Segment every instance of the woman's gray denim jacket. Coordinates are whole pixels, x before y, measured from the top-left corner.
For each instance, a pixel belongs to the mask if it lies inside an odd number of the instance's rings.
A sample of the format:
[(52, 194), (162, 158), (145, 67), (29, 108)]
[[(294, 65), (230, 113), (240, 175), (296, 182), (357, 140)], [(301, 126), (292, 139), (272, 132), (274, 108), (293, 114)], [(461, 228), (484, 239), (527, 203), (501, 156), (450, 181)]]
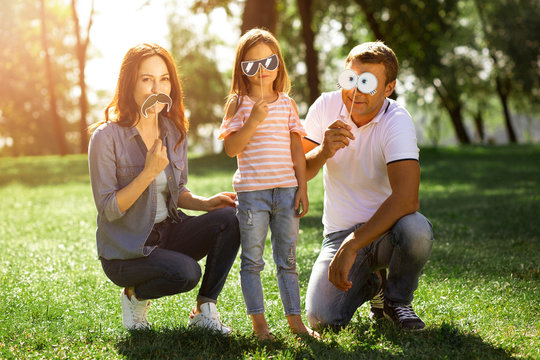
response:
[[(88, 153), (90, 176), (93, 194), (98, 213), (96, 237), (98, 256), (105, 259), (129, 259), (148, 255), (153, 250), (144, 244), (153, 227), (157, 205), (157, 193), (155, 180), (149, 186), (128, 210), (120, 212), (115, 193), (129, 184), (143, 169), (145, 164), (147, 149), (136, 128), (123, 127), (113, 122), (107, 122), (96, 129), (91, 138)], [(169, 216), (179, 221), (177, 209), (178, 196), (185, 191), (190, 191), (186, 188), (188, 171), (187, 160), (187, 137), (174, 149), (180, 137), (180, 132), (169, 118), (161, 116), (159, 120), (162, 132), (162, 140), (167, 149), (169, 164), (165, 169), (170, 195), (167, 201)]]

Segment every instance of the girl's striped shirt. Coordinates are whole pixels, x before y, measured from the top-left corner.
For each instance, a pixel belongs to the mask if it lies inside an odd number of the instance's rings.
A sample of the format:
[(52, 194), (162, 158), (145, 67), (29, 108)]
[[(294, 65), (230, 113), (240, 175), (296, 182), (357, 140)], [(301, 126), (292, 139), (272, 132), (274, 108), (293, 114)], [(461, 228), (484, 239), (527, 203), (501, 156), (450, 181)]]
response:
[[(279, 93), (278, 100), (268, 104), (268, 115), (258, 126), (242, 153), (237, 155), (238, 168), (233, 178), (233, 186), (235, 191), (250, 191), (284, 187), (293, 187), (297, 185), (291, 154), (291, 148), (290, 133), (294, 132), (303, 137), (306, 133), (300, 121), (296, 110), (289, 96), (284, 93)], [(219, 139), (223, 140), (230, 134), (240, 130), (249, 117), (255, 102), (247, 96), (242, 96), (240, 108), (229, 120), (224, 118), (220, 130)]]

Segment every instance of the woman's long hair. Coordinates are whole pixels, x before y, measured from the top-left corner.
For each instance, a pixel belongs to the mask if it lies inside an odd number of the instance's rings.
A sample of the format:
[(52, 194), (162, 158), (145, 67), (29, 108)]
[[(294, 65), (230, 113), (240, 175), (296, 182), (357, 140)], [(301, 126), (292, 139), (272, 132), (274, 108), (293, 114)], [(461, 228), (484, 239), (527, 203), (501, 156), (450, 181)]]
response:
[(125, 127), (133, 127), (139, 122), (140, 118), (139, 107), (135, 101), (133, 93), (137, 79), (139, 68), (142, 61), (153, 56), (160, 56), (166, 64), (170, 76), (172, 105), (169, 110), (165, 107), (160, 113), (172, 120), (175, 126), (180, 131), (180, 139), (176, 145), (177, 146), (183, 141), (187, 133), (189, 125), (184, 113), (184, 109), (181, 86), (178, 77), (175, 63), (169, 52), (159, 45), (151, 43), (144, 43), (132, 47), (126, 54), (122, 62), (115, 94), (112, 100), (105, 110), (105, 120), (94, 124), (89, 127), (90, 131), (94, 130), (100, 125), (106, 122), (115, 122), (119, 125)]

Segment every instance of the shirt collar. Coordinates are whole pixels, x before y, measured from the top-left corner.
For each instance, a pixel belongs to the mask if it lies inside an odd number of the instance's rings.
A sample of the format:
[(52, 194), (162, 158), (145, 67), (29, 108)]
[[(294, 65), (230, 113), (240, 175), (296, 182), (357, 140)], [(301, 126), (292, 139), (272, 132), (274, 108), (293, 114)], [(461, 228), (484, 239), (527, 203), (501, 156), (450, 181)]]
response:
[(131, 126), (133, 127), (125, 128), (126, 136), (129, 140), (130, 139), (138, 135), (140, 135), (139, 134), (135, 126)]
[[(377, 114), (370, 122), (363, 126), (365, 126), (371, 124), (378, 123), (382, 118), (385, 114), (390, 105), (390, 102), (388, 98), (385, 98), (383, 105)], [(345, 106), (343, 102), (342, 103), (342, 104), (339, 116), (340, 116), (341, 120), (348, 124), (349, 121), (349, 112), (347, 108)], [(349, 126), (350, 125), (354, 124), (351, 118)]]
[[(159, 115), (159, 122), (163, 131), (162, 134), (162, 138), (164, 141), (167, 137), (167, 134), (171, 131), (170, 127), (171, 125), (167, 118), (163, 116)], [(133, 127), (125, 128), (126, 136), (129, 139), (131, 139), (140, 134), (139, 133), (134, 125)]]

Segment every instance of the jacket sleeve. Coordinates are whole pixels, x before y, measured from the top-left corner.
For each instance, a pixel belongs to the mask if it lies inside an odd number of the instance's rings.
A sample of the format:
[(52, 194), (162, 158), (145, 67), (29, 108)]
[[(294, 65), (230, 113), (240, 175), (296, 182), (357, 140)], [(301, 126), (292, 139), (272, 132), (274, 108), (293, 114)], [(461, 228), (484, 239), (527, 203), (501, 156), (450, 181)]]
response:
[(116, 193), (119, 189), (119, 186), (116, 174), (116, 157), (114, 140), (109, 131), (104, 131), (104, 129), (97, 129), (92, 136), (89, 145), (88, 155), (90, 179), (95, 203), (99, 215), (103, 216), (109, 223), (122, 217), (126, 213), (120, 211), (116, 197)]

